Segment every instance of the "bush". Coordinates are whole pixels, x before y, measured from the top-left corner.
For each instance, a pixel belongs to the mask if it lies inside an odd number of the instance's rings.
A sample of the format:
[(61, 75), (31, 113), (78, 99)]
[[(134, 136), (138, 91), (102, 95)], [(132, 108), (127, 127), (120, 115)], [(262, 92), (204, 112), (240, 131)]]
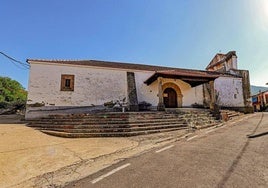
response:
[(141, 111), (149, 110), (152, 105), (149, 103), (145, 101), (143, 101), (138, 104), (140, 112)]
[(9, 102), (22, 101), (26, 101), (27, 97), (27, 92), (22, 86), (20, 83), (7, 77), (0, 77), (0, 102)]
[(104, 106), (109, 108), (113, 108), (116, 103), (112, 102), (114, 101), (108, 101), (110, 102), (106, 102), (105, 101)]
[(191, 105), (193, 108), (204, 108), (204, 105), (202, 104), (195, 103)]
[(0, 77), (0, 109), (1, 109), (7, 113), (16, 113), (16, 111), (22, 111), (25, 109), (27, 97), (27, 92), (22, 86), (20, 83), (7, 77)]
[(9, 103), (5, 101), (1, 101), (3, 102), (0, 102), (0, 109), (3, 108), (4, 108), (4, 109), (8, 107)]

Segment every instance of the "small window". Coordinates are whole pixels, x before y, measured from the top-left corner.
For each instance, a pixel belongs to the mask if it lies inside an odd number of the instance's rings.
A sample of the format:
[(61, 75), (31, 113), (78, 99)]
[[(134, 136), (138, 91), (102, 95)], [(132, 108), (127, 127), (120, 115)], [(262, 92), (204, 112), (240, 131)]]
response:
[(234, 99), (238, 98), (237, 97), (237, 94), (234, 94)]
[(66, 88), (70, 88), (71, 84), (69, 83), (71, 83), (71, 79), (65, 79), (65, 86)]
[(74, 75), (68, 75), (65, 74), (61, 75), (61, 91), (74, 91)]

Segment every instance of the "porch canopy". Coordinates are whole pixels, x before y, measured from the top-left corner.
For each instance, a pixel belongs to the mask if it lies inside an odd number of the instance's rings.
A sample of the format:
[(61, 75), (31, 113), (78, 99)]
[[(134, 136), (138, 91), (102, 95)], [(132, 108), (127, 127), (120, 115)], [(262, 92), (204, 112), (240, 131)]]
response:
[(191, 87), (194, 87), (202, 84), (207, 83), (210, 81), (212, 81), (219, 77), (221, 74), (221, 73), (209, 71), (192, 70), (182, 69), (175, 69), (173, 70), (163, 70), (157, 71), (144, 82), (145, 84), (149, 85), (159, 78), (158, 77), (166, 78), (179, 79), (191, 85)]

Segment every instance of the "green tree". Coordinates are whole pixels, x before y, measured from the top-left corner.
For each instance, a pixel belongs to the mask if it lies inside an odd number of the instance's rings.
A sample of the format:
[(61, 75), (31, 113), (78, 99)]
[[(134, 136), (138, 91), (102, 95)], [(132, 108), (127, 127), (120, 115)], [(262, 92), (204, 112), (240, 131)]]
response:
[(0, 77), (0, 103), (5, 104), (25, 103), (27, 98), (27, 92), (22, 86), (20, 83), (7, 77)]

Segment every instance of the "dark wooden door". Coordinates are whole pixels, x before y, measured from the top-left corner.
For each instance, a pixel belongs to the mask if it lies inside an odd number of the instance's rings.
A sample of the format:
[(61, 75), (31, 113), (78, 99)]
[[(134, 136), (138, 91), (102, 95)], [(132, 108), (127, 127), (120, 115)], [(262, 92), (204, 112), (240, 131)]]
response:
[(177, 108), (177, 94), (175, 90), (171, 88), (168, 88), (164, 90), (164, 96), (163, 94), (164, 100), (164, 104), (166, 108)]

